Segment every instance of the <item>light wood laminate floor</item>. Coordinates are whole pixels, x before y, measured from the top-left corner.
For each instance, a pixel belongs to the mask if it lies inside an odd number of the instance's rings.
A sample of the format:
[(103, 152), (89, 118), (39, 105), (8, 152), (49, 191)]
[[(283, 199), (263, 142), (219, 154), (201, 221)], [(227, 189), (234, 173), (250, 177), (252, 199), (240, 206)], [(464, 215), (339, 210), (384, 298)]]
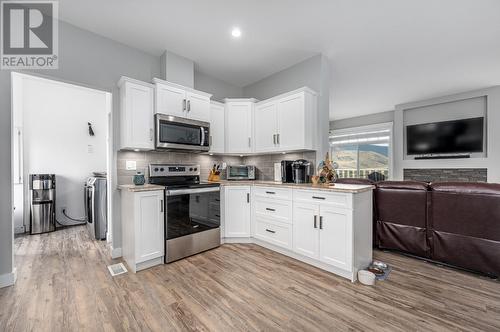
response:
[(0, 289), (0, 331), (121, 331), (125, 330), (158, 331), (185, 330), (214, 331), (271, 331), (280, 330), (303, 331), (371, 330), (390, 331), (443, 331), (447, 330), (486, 331), (500, 331), (500, 282), (434, 265), (392, 253), (376, 252), (375, 257), (392, 265), (393, 270), (388, 281), (380, 282), (374, 287), (362, 286), (255, 245), (245, 244), (231, 244), (167, 265), (160, 266), (134, 274), (111, 277), (106, 266), (112, 262), (103, 243), (91, 241), (85, 227), (74, 227), (49, 234), (19, 237), (15, 241), (15, 257), (18, 275), (16, 286)]

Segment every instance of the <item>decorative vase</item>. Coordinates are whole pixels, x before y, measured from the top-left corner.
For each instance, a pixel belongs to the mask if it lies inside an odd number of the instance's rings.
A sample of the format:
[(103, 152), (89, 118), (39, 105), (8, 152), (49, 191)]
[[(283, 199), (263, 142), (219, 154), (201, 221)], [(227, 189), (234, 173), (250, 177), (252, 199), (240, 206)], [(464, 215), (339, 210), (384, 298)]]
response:
[(145, 183), (145, 175), (140, 172), (136, 172), (138, 173), (134, 175), (133, 179), (133, 183), (136, 185), (144, 185)]

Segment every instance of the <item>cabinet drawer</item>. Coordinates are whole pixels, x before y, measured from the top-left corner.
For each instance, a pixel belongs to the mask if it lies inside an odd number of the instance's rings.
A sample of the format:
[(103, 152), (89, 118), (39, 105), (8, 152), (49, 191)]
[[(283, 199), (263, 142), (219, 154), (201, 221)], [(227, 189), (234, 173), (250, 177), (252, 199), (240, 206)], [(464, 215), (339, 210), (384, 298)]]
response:
[(333, 206), (345, 208), (352, 208), (352, 194), (346, 193), (328, 192), (322, 191), (304, 190), (300, 190), (296, 189), (293, 192), (294, 201), (305, 202), (311, 202), (325, 204), (329, 204)]
[(254, 194), (257, 196), (269, 198), (282, 199), (287, 200), (291, 200), (292, 196), (292, 190), (287, 188), (268, 187), (254, 186), (253, 191), (254, 189)]
[(273, 200), (257, 197), (254, 202), (253, 208), (255, 212), (256, 216), (264, 216), (268, 218), (272, 218), (282, 222), (288, 223), (292, 223), (292, 206), (291, 202), (280, 200)]
[(284, 248), (291, 249), (292, 247), (292, 226), (288, 224), (283, 224), (269, 221), (264, 219), (256, 218), (255, 225), (255, 237), (261, 240)]

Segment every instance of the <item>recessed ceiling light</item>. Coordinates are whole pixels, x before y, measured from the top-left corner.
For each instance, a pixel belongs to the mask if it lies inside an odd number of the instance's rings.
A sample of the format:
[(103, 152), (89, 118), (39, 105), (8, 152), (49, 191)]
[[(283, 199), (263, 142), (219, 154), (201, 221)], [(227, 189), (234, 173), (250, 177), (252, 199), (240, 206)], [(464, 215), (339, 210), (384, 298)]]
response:
[(231, 35), (236, 38), (242, 37), (241, 36), (241, 31), (238, 27), (234, 27), (231, 32)]

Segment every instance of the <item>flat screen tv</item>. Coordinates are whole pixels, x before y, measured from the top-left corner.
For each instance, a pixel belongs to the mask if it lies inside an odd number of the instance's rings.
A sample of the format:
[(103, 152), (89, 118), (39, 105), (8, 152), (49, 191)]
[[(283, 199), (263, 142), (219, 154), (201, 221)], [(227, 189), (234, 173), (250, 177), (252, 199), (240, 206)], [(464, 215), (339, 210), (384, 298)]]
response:
[(441, 154), (476, 153), (483, 152), (484, 122), (484, 117), (466, 119), (413, 125), (406, 126), (407, 154), (410, 155)]

